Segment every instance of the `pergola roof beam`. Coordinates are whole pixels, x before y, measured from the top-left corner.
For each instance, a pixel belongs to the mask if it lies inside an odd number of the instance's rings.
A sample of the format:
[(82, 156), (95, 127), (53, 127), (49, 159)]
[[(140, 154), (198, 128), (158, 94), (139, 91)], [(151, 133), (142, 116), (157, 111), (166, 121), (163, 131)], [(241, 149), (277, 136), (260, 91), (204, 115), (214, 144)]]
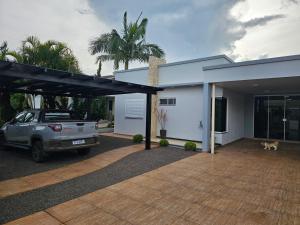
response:
[(55, 95), (68, 93), (68, 95), (76, 94), (87, 95), (93, 95), (94, 97), (98, 95), (107, 95), (131, 93), (143, 93), (156, 94), (156, 92), (162, 90), (161, 88), (152, 87), (148, 86), (107, 79), (95, 76), (89, 76), (81, 74), (75, 74), (64, 71), (50, 69), (28, 65), (10, 62), (0, 61), (0, 78), (1, 82), (0, 87), (3, 89), (7, 88), (12, 91), (19, 92), (23, 92), (25, 91), (29, 93), (38, 92), (39, 94), (43, 93)]

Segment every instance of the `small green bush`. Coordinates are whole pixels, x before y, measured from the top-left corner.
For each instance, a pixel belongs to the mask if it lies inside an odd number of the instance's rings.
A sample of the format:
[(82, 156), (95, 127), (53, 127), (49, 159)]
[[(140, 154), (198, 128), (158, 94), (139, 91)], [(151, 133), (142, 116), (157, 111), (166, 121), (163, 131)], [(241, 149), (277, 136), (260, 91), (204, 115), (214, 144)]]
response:
[(141, 134), (137, 134), (133, 136), (133, 142), (136, 143), (141, 143), (143, 140), (143, 135)]
[(169, 144), (168, 140), (164, 139), (161, 139), (159, 143), (161, 147), (167, 147)]
[(196, 143), (195, 143), (191, 141), (187, 141), (184, 146), (184, 149), (188, 151), (188, 150), (193, 151), (197, 150), (196, 149)]

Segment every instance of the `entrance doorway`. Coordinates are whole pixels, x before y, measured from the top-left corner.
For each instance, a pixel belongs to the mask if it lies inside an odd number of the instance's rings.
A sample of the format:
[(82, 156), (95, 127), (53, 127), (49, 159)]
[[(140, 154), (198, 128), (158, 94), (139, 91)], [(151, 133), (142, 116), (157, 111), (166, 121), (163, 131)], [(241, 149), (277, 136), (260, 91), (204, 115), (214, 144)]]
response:
[(259, 138), (275, 139), (296, 141), (300, 141), (300, 95), (294, 95), (290, 96), (255, 96), (254, 129), (254, 137)]

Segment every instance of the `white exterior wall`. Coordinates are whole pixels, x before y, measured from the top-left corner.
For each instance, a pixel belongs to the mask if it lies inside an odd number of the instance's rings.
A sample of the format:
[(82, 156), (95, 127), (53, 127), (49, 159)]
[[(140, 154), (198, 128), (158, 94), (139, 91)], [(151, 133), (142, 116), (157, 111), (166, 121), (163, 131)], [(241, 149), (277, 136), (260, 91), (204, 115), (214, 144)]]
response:
[(125, 71), (117, 72), (115, 74), (115, 79), (121, 81), (133, 83), (140, 84), (144, 84), (144, 85), (148, 84), (148, 70), (147, 68), (144, 68), (140, 69), (134, 69)]
[[(227, 99), (227, 131), (225, 132), (216, 132), (215, 139), (216, 143), (224, 145), (236, 140), (243, 138), (245, 136), (244, 131), (245, 113), (244, 109), (245, 99), (244, 95), (241, 94), (224, 88), (221, 95)], [(215, 96), (219, 97), (218, 90)]]
[(159, 66), (159, 85), (166, 85), (179, 84), (200, 82), (200, 83), (204, 81), (204, 72), (202, 68), (205, 66), (209, 66), (221, 64), (229, 63), (226, 59), (222, 58), (216, 58), (218, 59), (213, 59), (205, 61), (201, 61), (181, 64), (168, 64)]
[(215, 82), (234, 81), (243, 80), (264, 79), (271, 78), (292, 77), (296, 77), (300, 75), (300, 60), (292, 60), (294, 61), (289, 61), (275, 62), (259, 64), (239, 66), (235, 67), (224, 68), (211, 70), (204, 70), (205, 75), (204, 80), (206, 82)]
[[(115, 95), (115, 125), (114, 132), (120, 134), (126, 134), (130, 135), (139, 134), (145, 135), (146, 103), (146, 94), (125, 94), (123, 95)], [(115, 73), (115, 79), (117, 80), (134, 83), (141, 84), (148, 84), (148, 69), (142, 69), (140, 70), (129, 70), (125, 72)], [(130, 118), (126, 117), (125, 112), (125, 104), (127, 99), (140, 100), (144, 100), (144, 114), (143, 118)]]
[[(159, 86), (166, 87), (165, 91), (159, 93), (159, 97), (176, 97), (176, 106), (164, 106), (167, 110), (168, 120), (166, 126), (167, 132), (167, 136), (173, 138), (202, 141), (202, 128), (200, 124), (203, 112), (203, 96), (201, 83), (216, 83), (217, 86), (219, 82), (263, 79), (285, 77), (293, 77), (300, 76), (300, 60), (299, 56), (295, 57), (291, 56), (284, 59), (273, 59), (255, 62), (236, 63), (232, 65), (234, 67), (223, 68), (224, 66), (219, 66), (203, 69), (203, 67), (231, 63), (223, 57), (215, 57), (205, 60), (193, 60), (182, 62), (165, 64), (158, 67), (159, 73)], [(220, 133), (216, 133), (216, 143), (222, 144), (226, 144), (244, 137), (252, 138), (254, 135), (254, 100), (253, 96), (244, 95), (230, 90), (217, 87), (216, 92), (217, 97), (223, 96), (227, 98), (227, 132)], [(145, 94), (131, 94), (116, 96), (115, 109), (115, 132), (118, 133), (128, 134), (145, 133), (145, 115), (139, 119), (134, 119), (126, 118), (125, 113), (125, 105), (126, 99), (141, 99), (146, 102)], [(141, 84), (148, 84), (148, 68), (142, 68), (119, 72), (115, 72), (116, 80)], [(183, 84), (193, 84), (198, 86), (180, 86)], [(158, 125), (158, 135), (160, 127)], [(174, 87), (167, 87), (173, 85)]]
[[(202, 139), (202, 127), (200, 126), (200, 122), (202, 119), (202, 86), (197, 86), (193, 87), (187, 87), (167, 89), (159, 93), (159, 98), (169, 98), (176, 97), (176, 106), (159, 106), (158, 109), (162, 108), (167, 111), (167, 120), (166, 124), (167, 136), (173, 138), (190, 140), (201, 141)], [(157, 134), (159, 134), (160, 126), (158, 123)]]
[[(158, 94), (158, 98), (171, 97), (176, 97), (176, 106), (162, 106), (167, 112), (168, 120), (166, 124), (167, 136), (173, 138), (198, 141), (202, 141), (202, 129), (200, 122), (202, 119), (203, 109), (202, 84), (196, 86), (167, 88)], [(254, 131), (252, 126), (246, 131), (245, 124), (250, 118), (253, 123), (252, 114), (247, 114), (248, 110), (243, 111), (246, 104), (243, 95), (220, 87), (216, 87), (216, 96), (219, 97), (223, 96), (227, 98), (227, 132), (221, 133), (216, 133), (216, 143), (221, 144), (226, 144), (243, 137), (248, 134)], [(213, 62), (217, 64), (221, 62), (217, 59), (208, 61), (183, 64), (184, 65), (164, 66), (159, 66), (159, 85), (166, 85), (169, 79), (168, 85), (172, 84), (183, 83), (202, 82), (204, 77), (201, 67), (208, 65), (212, 65)], [(130, 118), (126, 118), (125, 111), (125, 102), (129, 99), (142, 99), (144, 102), (144, 108), (146, 108), (146, 96), (143, 94), (126, 94), (124, 95), (117, 95), (115, 99), (115, 133), (133, 135), (139, 133), (145, 135), (145, 109), (143, 118), (136, 119)], [(148, 84), (148, 69), (144, 69), (124, 71), (115, 74), (117, 80), (141, 84)], [(157, 134), (159, 134), (160, 127), (158, 123)], [(186, 75), (182, 76), (184, 70)], [(199, 71), (194, 69), (199, 67)], [(248, 109), (252, 106), (248, 104)]]
[[(167, 89), (164, 91), (159, 93), (159, 97), (168, 96), (176, 98), (176, 106), (164, 106), (168, 111), (167, 133), (168, 137), (174, 138), (202, 141), (202, 129), (200, 126), (200, 122), (202, 118), (202, 87), (199, 85), (194, 87), (182, 87)], [(224, 58), (220, 57), (202, 61), (194, 60), (182, 64), (176, 63), (172, 63), (159, 66), (159, 85), (165, 85), (182, 84), (198, 82), (202, 83), (204, 74), (202, 68), (204, 66), (208, 66), (229, 63), (229, 61)], [(127, 134), (131, 135), (139, 133), (145, 135), (145, 116), (146, 110), (144, 110), (144, 117), (138, 119), (126, 118), (125, 111), (125, 103), (127, 99), (144, 100), (145, 107), (146, 109), (146, 96), (143, 94), (127, 94), (123, 95), (117, 95), (115, 98), (115, 124), (114, 133)], [(115, 80), (148, 85), (148, 68), (141, 68), (139, 69), (133, 69), (125, 71), (120, 71), (115, 73)], [(157, 135), (159, 135), (159, 123)]]
[[(145, 135), (146, 111), (146, 96), (143, 94), (127, 94), (123, 95), (120, 95), (116, 96), (115, 103), (115, 125), (114, 132), (120, 134), (125, 134), (129, 135), (140, 134)], [(140, 99), (144, 100), (144, 114), (143, 118), (130, 118), (126, 117), (125, 112), (125, 101), (129, 99), (133, 99), (135, 100)]]

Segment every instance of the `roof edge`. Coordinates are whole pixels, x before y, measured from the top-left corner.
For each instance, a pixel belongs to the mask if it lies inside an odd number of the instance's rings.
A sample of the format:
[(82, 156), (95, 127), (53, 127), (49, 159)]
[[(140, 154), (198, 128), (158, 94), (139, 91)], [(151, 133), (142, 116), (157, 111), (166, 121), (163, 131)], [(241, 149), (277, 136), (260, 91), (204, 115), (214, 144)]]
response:
[(180, 61), (163, 64), (160, 64), (159, 67), (166, 67), (170, 66), (186, 64), (190, 63), (206, 61), (211, 60), (222, 58), (226, 59), (228, 62), (233, 63), (234, 63), (234, 61), (226, 55), (225, 54), (219, 55), (207, 57), (193, 59)]
[[(161, 64), (157, 67), (164, 67), (176, 65), (186, 64), (196, 62), (206, 61), (211, 60), (222, 58), (226, 59), (229, 63), (234, 63), (234, 62), (231, 58), (224, 54), (220, 54), (222, 55), (211, 56), (209, 57), (205, 57), (193, 59), (180, 61), (168, 63), (162, 64)], [(146, 70), (150, 68), (147, 65), (146, 67), (142, 67), (134, 68), (126, 70), (118, 70), (113, 72), (113, 74), (129, 72), (137, 71), (142, 70)]]
[(132, 71), (146, 70), (150, 68), (148, 67), (137, 67), (139, 68), (134, 68), (126, 70), (118, 70), (113, 72), (113, 76), (114, 75), (117, 73), (134, 72)]
[(188, 87), (199, 86), (203, 85), (203, 82), (193, 82), (189, 83), (183, 83), (173, 84), (159, 85), (156, 87), (163, 88), (169, 88), (184, 87)]
[(230, 64), (225, 64), (210, 66), (203, 67), (203, 69), (204, 71), (217, 69), (230, 68), (237, 67), (254, 65), (271, 63), (288, 61), (299, 60), (300, 60), (300, 55), (289, 55), (291, 56), (286, 56), (270, 58), (254, 60), (245, 61), (241, 62), (238, 62)]

